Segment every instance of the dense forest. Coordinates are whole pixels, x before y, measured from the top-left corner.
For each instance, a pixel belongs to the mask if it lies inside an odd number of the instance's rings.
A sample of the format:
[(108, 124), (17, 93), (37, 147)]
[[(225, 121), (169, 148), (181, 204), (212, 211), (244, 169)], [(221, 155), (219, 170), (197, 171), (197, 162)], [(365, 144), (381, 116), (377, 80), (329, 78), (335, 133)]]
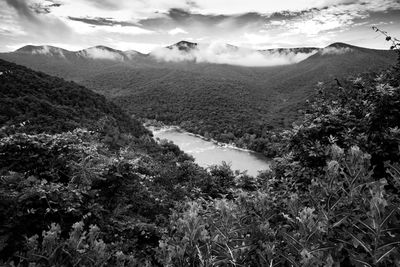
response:
[(122, 132), (128, 132), (133, 133), (137, 136), (144, 133), (142, 128), (137, 121), (133, 121), (114, 104), (103, 97), (73, 82), (67, 82), (60, 78), (53, 77), (40, 72), (36, 72), (24, 67), (2, 60), (0, 60), (1, 85), (0, 98), (0, 125), (7, 126), (14, 126), (15, 130), (27, 133), (35, 133), (46, 132), (53, 133), (72, 130), (78, 127), (84, 127), (93, 129), (114, 123), (115, 128)]
[[(32, 53), (32, 49), (43, 49), (43, 47), (24, 47), (12, 53), (0, 53), (0, 57), (44, 72), (77, 82), (115, 102), (128, 113), (143, 118), (159, 120), (168, 125), (178, 125), (187, 131), (262, 153), (270, 157), (275, 156), (277, 151), (268, 144), (275, 141), (275, 130), (292, 127), (292, 123), (302, 118), (306, 99), (312, 99), (317, 82), (325, 82), (325, 87), (332, 87), (335, 91), (336, 78), (342, 82), (345, 77), (364, 72), (378, 72), (395, 63), (395, 51), (369, 49), (342, 43), (333, 43), (306, 59), (295, 64), (265, 67), (249, 67), (188, 61), (174, 62), (165, 62), (157, 60), (151, 55), (136, 54), (131, 59), (113, 60), (86, 58), (79, 52), (66, 51), (59, 48), (50, 48), (49, 54)], [(119, 59), (122, 52), (103, 47), (108, 51), (112, 51)]]
[(182, 62), (171, 64), (162, 68), (128, 69), (121, 68), (111, 69), (109, 73), (99, 75), (80, 81), (90, 88), (110, 98), (131, 114), (144, 118), (159, 120), (168, 125), (177, 125), (188, 131), (226, 143), (233, 143), (237, 146), (260, 152), (270, 157), (275, 156), (277, 151), (268, 145), (275, 140), (275, 131), (290, 127), (292, 123), (302, 118), (306, 100), (314, 98), (314, 88), (318, 82), (324, 82), (326, 87), (335, 90), (336, 78), (343, 80), (349, 76), (364, 72), (379, 72), (395, 62), (395, 55), (394, 51), (366, 49), (342, 43), (334, 43), (326, 48), (336, 51), (347, 50), (346, 54), (323, 54), (324, 49), (303, 61), (293, 65), (255, 68), (247, 68), (236, 66)]
[[(204, 169), (193, 163), (193, 159), (180, 151), (178, 147), (165, 141), (155, 141), (132, 118), (132, 124), (140, 127), (117, 131), (120, 138), (104, 139), (104, 131), (84, 129), (87, 125), (67, 131), (62, 128), (28, 132), (9, 130), (17, 127), (10, 117), (2, 121), (0, 145), (0, 219), (0, 257), (2, 265), (17, 266), (400, 266), (400, 54), (399, 41), (388, 36), (387, 41), (393, 41), (393, 49), (399, 54), (397, 65), (378, 73), (358, 75), (329, 88), (321, 84), (316, 89), (316, 95), (304, 111), (304, 116), (295, 126), (276, 133), (270, 145), (280, 151), (270, 170), (253, 177), (232, 170), (225, 164)], [(2, 94), (14, 85), (21, 90), (33, 87), (42, 79), (49, 80), (54, 78), (2, 61), (20, 75), (16, 76), (3, 70), (0, 77)], [(105, 110), (97, 108), (98, 116), (112, 116), (116, 122), (109, 127), (117, 127), (127, 116), (115, 108)], [(49, 94), (54, 86), (44, 87), (42, 97)], [(60, 103), (52, 102), (54, 108), (65, 109)], [(87, 104), (85, 108), (96, 111), (95, 104)], [(56, 88), (73, 84), (59, 82)], [(65, 116), (66, 124), (72, 119)], [(83, 95), (87, 91), (79, 86)], [(70, 108), (80, 108), (77, 103)], [(28, 118), (28, 113), (18, 112)], [(42, 121), (34, 120), (39, 126)]]

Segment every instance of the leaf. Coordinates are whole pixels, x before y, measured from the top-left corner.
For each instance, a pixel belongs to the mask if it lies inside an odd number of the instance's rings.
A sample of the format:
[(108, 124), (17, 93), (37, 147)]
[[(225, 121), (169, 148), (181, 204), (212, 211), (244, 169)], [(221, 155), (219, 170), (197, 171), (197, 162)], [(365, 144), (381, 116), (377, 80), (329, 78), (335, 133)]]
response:
[(393, 208), (389, 213), (384, 219), (381, 223), (380, 225), (381, 229), (386, 222), (394, 213), (397, 209), (398, 208)]
[(322, 251), (332, 249), (335, 247), (324, 247), (320, 248), (314, 249), (309, 252), (313, 253), (315, 252)]
[[(375, 230), (370, 226), (360, 220), (357, 220), (357, 221), (373, 233), (375, 233)], [(359, 229), (358, 226), (357, 228)]]
[(392, 248), (381, 256), (376, 262), (377, 263), (378, 263), (391, 253), (395, 248), (396, 247), (392, 247)]
[(333, 210), (335, 206), (339, 203), (342, 197), (340, 197), (330, 208), (330, 210)]
[(364, 266), (367, 266), (371, 267), (373, 266), (368, 263), (364, 261), (358, 259), (352, 258), (353, 260), (359, 263), (364, 264)]
[(365, 251), (367, 251), (371, 256), (372, 254), (372, 253), (371, 249), (368, 248), (366, 244), (357, 237), (351, 233), (347, 231), (347, 233), (351, 235), (353, 239), (365, 249)]
[(285, 233), (284, 232), (285, 236), (290, 237), (288, 238), (292, 240), (301, 247), (303, 248), (303, 245), (298, 241), (290, 235)]
[(348, 216), (346, 216), (344, 217), (335, 223), (334, 223), (332, 227), (333, 227), (333, 228), (338, 226), (346, 219), (347, 219)]
[(288, 261), (294, 266), (298, 267), (299, 265), (294, 262), (293, 260), (286, 256), (282, 254), (279, 254)]
[(400, 244), (400, 241), (395, 241), (397, 242), (393, 242), (385, 244), (377, 248), (377, 250), (379, 250), (385, 247), (387, 247), (393, 245)]

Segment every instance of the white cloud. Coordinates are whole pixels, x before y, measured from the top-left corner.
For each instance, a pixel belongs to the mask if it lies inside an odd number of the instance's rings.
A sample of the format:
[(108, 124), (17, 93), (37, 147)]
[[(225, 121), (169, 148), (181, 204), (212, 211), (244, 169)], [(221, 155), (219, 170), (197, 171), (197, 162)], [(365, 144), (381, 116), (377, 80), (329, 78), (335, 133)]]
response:
[(321, 52), (322, 55), (338, 55), (348, 53), (354, 50), (348, 47), (325, 47)]
[[(158, 17), (162, 16), (172, 8), (178, 8), (202, 14), (216, 14), (231, 15), (242, 14), (250, 12), (255, 12), (263, 14), (270, 14), (274, 12), (289, 11), (301, 11), (316, 8), (357, 5), (361, 10), (382, 11), (392, 8), (393, 9), (400, 9), (400, 3), (396, 0), (297, 0), (282, 0), (278, 1), (272, 0), (249, 0), (245, 1), (239, 0), (193, 0), (189, 1), (185, 0), (148, 0), (112, 1), (104, 0), (100, 1), (88, 0), (58, 0), (61, 6), (53, 9), (52, 13), (59, 17), (65, 17), (69, 16), (80, 17), (92, 17), (115, 18), (121, 21), (137, 21), (141, 19)], [(39, 0), (25, 0), (31, 2), (39, 2)]]
[(149, 43), (148, 43), (128, 42), (124, 41), (116, 41), (116, 40), (112, 42), (109, 42), (114, 44), (113, 47), (114, 48), (124, 51), (130, 50), (134, 50), (143, 53), (148, 53), (157, 48), (161, 46), (166, 46), (169, 44)]
[(54, 15), (66, 17), (68, 16), (81, 17), (92, 17), (115, 18), (121, 21), (133, 21), (151, 17), (163, 16), (161, 14), (166, 12), (171, 8), (187, 8), (188, 6), (185, 0), (170, 0), (166, 1), (152, 0), (145, 0), (116, 1), (100, 0), (102, 1), (94, 0), (76, 0), (72, 1), (68, 0), (57, 0), (62, 5), (59, 7), (53, 10)]
[(62, 57), (66, 57), (65, 56), (61, 49), (51, 47), (47, 45), (46, 45), (39, 47), (39, 48), (32, 51), (33, 54), (49, 55), (53, 55)]
[(169, 31), (168, 32), (169, 35), (186, 34), (187, 34), (189, 33), (181, 28), (177, 27), (178, 28), (175, 28)]
[(292, 64), (299, 62), (318, 52), (316, 50), (311, 53), (297, 53), (291, 52), (285, 53), (281, 53), (277, 51), (266, 51), (262, 52), (250, 49), (235, 47), (220, 43), (212, 43), (210, 44), (199, 44), (197, 48), (189, 51), (182, 51), (175, 47), (171, 49), (165, 48), (160, 48), (155, 50), (150, 54), (160, 61), (176, 62), (185, 61), (206, 62), (210, 63), (235, 65), (260, 67), (261, 66), (272, 66)]
[[(299, 29), (303, 27), (304, 28), (303, 33), (317, 34), (324, 31), (335, 29), (342, 27), (347, 27), (353, 24), (354, 20), (357, 19), (367, 18), (369, 15), (369, 13), (357, 4), (353, 5), (329, 7), (329, 8), (313, 13), (309, 16), (301, 18), (304, 21), (296, 25), (296, 23), (293, 25)], [(305, 22), (309, 22), (309, 24), (303, 23)]]
[(117, 60), (121, 61), (124, 59), (123, 55), (120, 54), (109, 50), (97, 47), (93, 47), (91, 48), (90, 48), (80, 51), (79, 54), (85, 57), (88, 57), (94, 59), (100, 59)]
[[(130, 43), (134, 44), (131, 49), (147, 52), (155, 46), (176, 41), (176, 36), (187, 34), (184, 39), (197, 41), (201, 39), (209, 43), (217, 40), (250, 47), (269, 47), (324, 46), (336, 41), (351, 42), (356, 39), (364, 42), (357, 45), (367, 46), (375, 40), (370, 40), (366, 29), (362, 34), (360, 28), (353, 27), (359, 23), (372, 23), (375, 18), (370, 12), (385, 11), (392, 9), (400, 9), (400, 2), (396, 0), (282, 0), (278, 1), (266, 0), (151, 0), (131, 0), (127, 1), (105, 0), (55, 0), (62, 6), (50, 8), (50, 13), (37, 14), (32, 11), (25, 17), (14, 7), (16, 2), (25, 3), (27, 7), (34, 4), (51, 5), (52, 1), (44, 0), (0, 0), (0, 50), (17, 43), (31, 43), (45, 44), (60, 43), (62, 47), (71, 46), (89, 46), (101, 44), (116, 47), (124, 47)], [(189, 13), (184, 25), (179, 19), (169, 19), (167, 13), (172, 8), (181, 8)], [(114, 26), (102, 25), (95, 25), (68, 19), (71, 17), (86, 19), (90, 18), (108, 21), (115, 21)], [(197, 15), (190, 15), (190, 13), (221, 15), (228, 15), (228, 17), (213, 17), (208, 20)], [(385, 28), (393, 35), (397, 35), (400, 20), (396, 20), (392, 28)], [(288, 11), (292, 16), (270, 17), (271, 12)], [(380, 13), (380, 20), (384, 21), (395, 20), (395, 16), (388, 11), (387, 19)], [(156, 20), (140, 25), (140, 19), (164, 18), (164, 20)], [(266, 16), (246, 16), (248, 12), (257, 12)], [(112, 38), (114, 42), (108, 42), (106, 38)], [(300, 10), (305, 12), (295, 13)]]
[(98, 30), (107, 32), (125, 34), (132, 35), (151, 34), (156, 33), (153, 31), (147, 30), (139, 27), (133, 26), (124, 26), (116, 25), (111, 27), (109, 26), (96, 26), (95, 29)]
[(267, 14), (272, 12), (289, 11), (300, 11), (315, 8), (331, 7), (333, 6), (345, 4), (359, 4), (363, 3), (363, 8), (373, 11), (378, 11), (386, 10), (390, 8), (400, 8), (400, 3), (396, 0), (317, 0), (281, 0), (277, 1), (271, 0), (249, 0), (245, 1), (219, 0), (199, 0), (194, 1), (197, 7), (192, 9), (201, 13), (214, 14), (225, 14), (229, 15), (234, 14), (239, 14), (249, 12), (255, 12)]

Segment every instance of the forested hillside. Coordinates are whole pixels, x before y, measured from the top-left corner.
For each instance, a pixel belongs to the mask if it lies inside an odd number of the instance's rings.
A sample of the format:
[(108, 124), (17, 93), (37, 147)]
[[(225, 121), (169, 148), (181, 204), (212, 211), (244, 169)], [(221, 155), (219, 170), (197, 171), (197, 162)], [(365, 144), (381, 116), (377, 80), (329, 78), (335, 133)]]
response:
[(143, 134), (147, 131), (136, 121), (131, 120), (124, 112), (113, 103), (109, 101), (104, 97), (73, 82), (67, 82), (61, 78), (53, 77), (40, 72), (36, 72), (24, 67), (0, 59), (0, 125), (7, 127), (12, 125), (17, 127), (16, 130), (28, 133), (39, 133), (44, 132), (57, 133), (74, 129), (78, 127), (84, 127), (90, 129), (95, 129), (111, 123), (121, 132), (128, 132), (138, 136)]
[[(266, 67), (249, 67), (188, 61), (170, 62), (159, 61), (150, 55), (135, 54), (132, 58), (118, 59), (123, 52), (106, 48), (116, 59), (108, 58), (85, 58), (78, 52), (72, 55), (65, 53), (64, 57), (54, 54), (33, 54), (26, 50), (3, 54), (0, 57), (78, 82), (114, 101), (126, 111), (143, 118), (156, 119), (168, 124), (178, 125), (189, 131), (227, 143), (233, 142), (238, 146), (261, 152), (269, 156), (275, 155), (274, 149), (267, 145), (274, 138), (270, 130), (291, 127), (292, 123), (302, 117), (302, 112), (306, 107), (305, 102), (315, 94), (314, 88), (318, 82), (325, 82), (327, 87), (337, 85), (336, 79), (342, 81), (346, 77), (364, 72), (378, 72), (396, 62), (394, 51), (368, 49), (340, 43), (336, 43), (319, 50), (319, 52), (295, 64)], [(182, 53), (186, 53), (192, 49), (182, 49)]]

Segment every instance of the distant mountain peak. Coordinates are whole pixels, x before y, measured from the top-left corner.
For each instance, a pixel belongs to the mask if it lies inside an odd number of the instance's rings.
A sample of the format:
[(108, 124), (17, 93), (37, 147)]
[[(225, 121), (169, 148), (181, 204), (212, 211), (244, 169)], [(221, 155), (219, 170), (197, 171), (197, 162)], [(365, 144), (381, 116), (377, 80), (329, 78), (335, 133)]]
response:
[(336, 42), (320, 50), (319, 54), (324, 55), (340, 55), (352, 52), (356, 49), (358, 48), (358, 47), (347, 44), (346, 43)]
[(172, 45), (166, 47), (169, 49), (177, 48), (178, 50), (183, 51), (189, 51), (193, 49), (197, 48), (198, 44), (198, 43), (189, 42), (189, 41), (182, 40)]
[(121, 51), (107, 46), (102, 45), (98, 45), (96, 46), (90, 47), (82, 50), (80, 51), (85, 51), (89, 50), (98, 49), (106, 51), (119, 53), (123, 51)]
[(354, 48), (356, 47), (349, 44), (340, 42), (337, 42), (333, 43), (326, 47), (342, 48)]
[(97, 46), (90, 47), (79, 51), (76, 53), (80, 56), (89, 58), (94, 59), (112, 60), (123, 61), (126, 57), (126, 56), (123, 51), (118, 50), (105, 46), (101, 45), (97, 45)]
[(67, 50), (57, 47), (46, 45), (34, 46), (36, 45), (27, 45), (20, 48), (15, 51), (17, 53), (21, 53), (38, 54), (52, 56), (60, 56), (64, 57), (66, 52), (68, 52)]
[(32, 52), (38, 49), (43, 47), (43, 46), (28, 45), (24, 46), (14, 51), (17, 52)]

